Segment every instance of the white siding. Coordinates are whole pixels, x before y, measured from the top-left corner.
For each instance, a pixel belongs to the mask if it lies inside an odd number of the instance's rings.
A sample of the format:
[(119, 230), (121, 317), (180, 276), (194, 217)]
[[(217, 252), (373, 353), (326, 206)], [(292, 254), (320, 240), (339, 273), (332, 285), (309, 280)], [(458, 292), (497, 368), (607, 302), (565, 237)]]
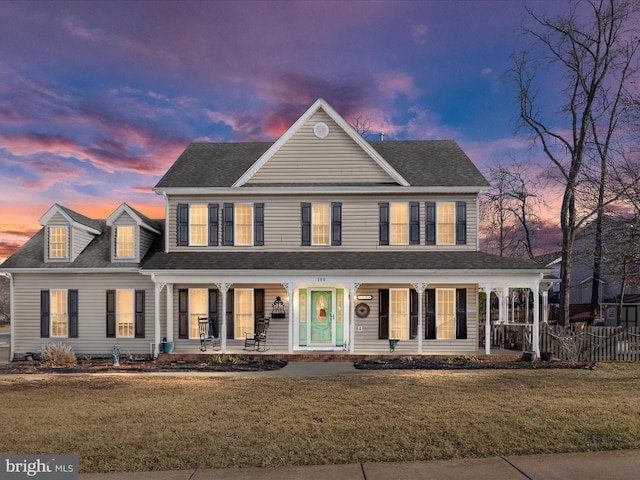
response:
[[(111, 354), (114, 345), (118, 345), (122, 354), (149, 354), (149, 343), (154, 343), (154, 284), (146, 277), (136, 274), (38, 274), (14, 274), (15, 335), (13, 339), (15, 353), (19, 355), (28, 352), (39, 352), (44, 343), (58, 342), (70, 345), (78, 356), (107, 356)], [(110, 289), (130, 289), (145, 290), (145, 338), (106, 338), (106, 291)], [(40, 291), (53, 289), (78, 289), (79, 313), (78, 326), (79, 338), (40, 338)]]
[[(247, 183), (251, 184), (314, 183), (397, 183), (348, 135), (324, 111), (319, 110), (277, 151)], [(329, 126), (329, 135), (324, 138), (315, 137), (312, 127), (318, 122), (323, 122)]]
[[(477, 230), (477, 221), (475, 203), (475, 196), (447, 195), (410, 195), (406, 194), (386, 195), (353, 195), (345, 194), (329, 196), (310, 194), (305, 196), (281, 195), (271, 195), (258, 198), (249, 195), (223, 198), (207, 196), (179, 197), (171, 197), (169, 204), (169, 224), (167, 232), (170, 251), (219, 251), (230, 250), (291, 251), (295, 250), (308, 251), (314, 248), (320, 250), (333, 249), (359, 251), (388, 250), (476, 250)], [(221, 212), (223, 203), (259, 202), (264, 202), (264, 215), (265, 245), (261, 247), (222, 246), (210, 247), (176, 246), (176, 212), (178, 203), (219, 203)], [(467, 201), (467, 243), (463, 245), (429, 246), (425, 245), (425, 201)], [(300, 206), (301, 202), (342, 202), (342, 245), (338, 247), (301, 247), (301, 229)], [(401, 246), (379, 246), (379, 202), (420, 202), (420, 233), (421, 245)], [(220, 222), (220, 233), (223, 226)]]

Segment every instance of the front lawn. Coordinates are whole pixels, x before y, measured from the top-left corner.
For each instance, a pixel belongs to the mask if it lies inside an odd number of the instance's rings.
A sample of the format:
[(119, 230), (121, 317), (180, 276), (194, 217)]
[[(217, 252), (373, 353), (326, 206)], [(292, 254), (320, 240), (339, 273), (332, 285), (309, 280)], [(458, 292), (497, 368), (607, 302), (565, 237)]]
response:
[(593, 370), (382, 371), (327, 377), (292, 378), (204, 377), (154, 377), (139, 375), (33, 378), (26, 375), (15, 381), (0, 377), (1, 426), (0, 451), (4, 453), (78, 453), (81, 472), (97, 472), (400, 461), (560, 452), (640, 448), (640, 364), (600, 364)]

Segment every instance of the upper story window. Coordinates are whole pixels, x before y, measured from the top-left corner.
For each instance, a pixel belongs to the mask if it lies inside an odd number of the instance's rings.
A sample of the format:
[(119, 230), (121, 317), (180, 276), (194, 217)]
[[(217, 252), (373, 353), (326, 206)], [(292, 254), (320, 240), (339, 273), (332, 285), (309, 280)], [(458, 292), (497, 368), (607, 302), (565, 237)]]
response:
[(134, 226), (121, 226), (116, 228), (116, 257), (121, 258), (134, 258)]
[(420, 244), (420, 208), (418, 202), (398, 203), (379, 203), (379, 241), (380, 245), (416, 245)]
[(336, 246), (342, 244), (342, 204), (338, 202), (330, 203), (301, 203), (301, 245), (305, 246), (318, 245), (331, 245)]
[(177, 246), (219, 246), (220, 228), (222, 229), (222, 245), (227, 246), (239, 245), (243, 246), (264, 245), (264, 203), (241, 204), (226, 203), (222, 205), (222, 215), (220, 215), (220, 204), (177, 204), (176, 231), (177, 235), (176, 242)]
[(207, 204), (191, 204), (189, 207), (189, 245), (196, 246), (203, 246), (207, 245)]
[(409, 227), (408, 220), (408, 213), (409, 207), (407, 203), (390, 203), (390, 245), (408, 245), (408, 240)]
[(253, 204), (235, 204), (235, 245), (242, 245), (244, 246), (253, 245)]
[(451, 202), (443, 203), (437, 203), (437, 244), (442, 245), (451, 245), (455, 244), (455, 203)]
[(64, 226), (60, 227), (55, 227), (49, 227), (49, 256), (53, 259), (62, 259), (68, 257), (68, 228)]

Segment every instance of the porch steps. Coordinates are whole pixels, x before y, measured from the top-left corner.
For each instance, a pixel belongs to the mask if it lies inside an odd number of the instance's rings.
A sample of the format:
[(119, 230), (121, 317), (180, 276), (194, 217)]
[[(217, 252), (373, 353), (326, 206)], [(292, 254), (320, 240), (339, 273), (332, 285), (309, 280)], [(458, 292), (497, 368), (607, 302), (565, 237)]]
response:
[[(289, 354), (284, 353), (264, 354), (240, 354), (249, 357), (264, 360), (275, 360), (297, 362), (355, 362), (367, 360), (377, 360), (412, 357), (415, 358), (427, 358), (434, 361), (446, 361), (463, 355), (407, 355), (373, 354), (352, 355), (348, 354), (329, 354), (321, 352), (319, 353)], [(160, 353), (156, 359), (156, 363), (163, 364), (168, 364), (182, 362), (207, 362), (212, 355), (220, 355), (216, 353), (206, 353), (198, 354), (194, 353), (186, 354), (170, 354)], [(471, 355), (480, 362), (508, 362), (517, 361), (522, 359), (522, 354), (510, 354), (475, 355)], [(223, 357), (238, 356), (238, 354), (229, 354), (221, 355)]]

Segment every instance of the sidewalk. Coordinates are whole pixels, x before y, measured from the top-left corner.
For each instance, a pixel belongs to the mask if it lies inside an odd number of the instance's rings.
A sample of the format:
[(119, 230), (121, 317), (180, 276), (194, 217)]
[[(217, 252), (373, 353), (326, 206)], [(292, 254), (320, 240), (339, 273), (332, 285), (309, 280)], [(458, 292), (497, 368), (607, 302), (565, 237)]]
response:
[(307, 466), (274, 468), (202, 469), (167, 472), (151, 472), (96, 474), (79, 474), (80, 480), (265, 480), (390, 480), (576, 480), (630, 480), (640, 478), (640, 450), (519, 456), (413, 462)]

